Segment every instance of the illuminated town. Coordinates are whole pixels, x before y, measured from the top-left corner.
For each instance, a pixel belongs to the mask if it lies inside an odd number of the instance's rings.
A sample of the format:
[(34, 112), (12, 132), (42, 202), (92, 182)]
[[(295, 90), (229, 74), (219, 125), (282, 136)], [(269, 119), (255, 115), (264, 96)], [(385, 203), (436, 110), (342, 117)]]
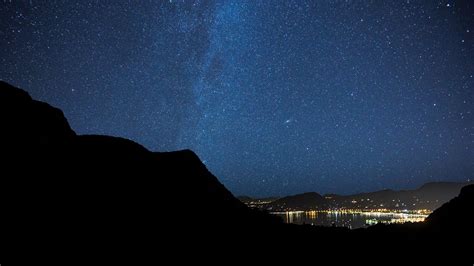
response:
[[(365, 227), (381, 223), (387, 224), (413, 222), (423, 222), (428, 215), (433, 211), (429, 209), (401, 209), (400, 206), (406, 206), (407, 204), (398, 200), (391, 200), (391, 204), (385, 204), (396, 208), (384, 208), (384, 203), (378, 203), (371, 206), (379, 206), (379, 208), (370, 208), (370, 206), (360, 206), (359, 202), (373, 203), (374, 201), (368, 198), (360, 200), (350, 200), (350, 205), (357, 206), (356, 208), (340, 207), (336, 208), (300, 210), (297, 208), (285, 208), (285, 205), (272, 205), (277, 199), (267, 198), (269, 199), (258, 199), (245, 202), (250, 207), (268, 210), (271, 214), (281, 217), (286, 223), (305, 224), (329, 226), (341, 226), (351, 228), (356, 228)], [(326, 196), (325, 200), (334, 200)], [(412, 208), (417, 204), (410, 203)], [(420, 202), (416, 197), (413, 201)], [(272, 210), (274, 208), (277, 210)]]
[(366, 227), (380, 223), (385, 224), (423, 222), (433, 210), (443, 204), (446, 200), (438, 195), (422, 193), (414, 194), (410, 191), (397, 192), (391, 191), (381, 191), (377, 192), (351, 196), (329, 195), (322, 196), (316, 193), (306, 193), (280, 198), (268, 198), (260, 199), (242, 198), (241, 200), (250, 207), (267, 211), (272, 214), (281, 217), (283, 221), (287, 223), (302, 224), (318, 226), (330, 226), (354, 228)]
[(322, 210), (300, 211), (270, 212), (273, 214), (282, 217), (285, 223), (305, 224), (331, 226), (341, 226), (351, 228), (356, 228), (365, 227), (381, 223), (387, 224), (413, 222), (423, 222), (425, 219), (432, 211), (424, 209), (418, 210), (400, 210), (378, 209), (363, 210), (359, 209), (341, 209), (337, 210)]
[(437, 182), (427, 183), (413, 190), (402, 190), (398, 191), (386, 189), (378, 191), (347, 195), (328, 194), (322, 195), (315, 192), (310, 192), (281, 197), (271, 197), (258, 199), (247, 197), (238, 198), (249, 207), (259, 209), (281, 217), (284, 222), (289, 223), (322, 226), (330, 226), (354, 228), (367, 227), (378, 223), (388, 224), (412, 222), (423, 222), (432, 211), (440, 207), (458, 194), (462, 186), (473, 183), (470, 179), (465, 183), (455, 183)]

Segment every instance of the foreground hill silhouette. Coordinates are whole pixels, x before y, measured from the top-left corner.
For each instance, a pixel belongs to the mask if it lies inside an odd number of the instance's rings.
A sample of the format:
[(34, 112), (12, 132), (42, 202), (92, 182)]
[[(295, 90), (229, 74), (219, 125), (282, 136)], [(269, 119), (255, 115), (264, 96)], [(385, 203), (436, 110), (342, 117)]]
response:
[(214, 228), (218, 233), (222, 228), (222, 221), (238, 230), (282, 223), (279, 219), (262, 212), (248, 208), (231, 194), (206, 168), (195, 154), (189, 150), (173, 152), (151, 152), (135, 142), (121, 138), (95, 135), (78, 136), (70, 127), (61, 110), (32, 99), (29, 94), (4, 82), (0, 82), (0, 120), (1, 128), (0, 143), (2, 158), (2, 186), (8, 198), (6, 207), (18, 233), (34, 240), (58, 237), (62, 241), (79, 243), (83, 239), (95, 239), (99, 242), (129, 244), (163, 231), (196, 232), (196, 228)]
[[(84, 203), (108, 193), (135, 201), (134, 197), (145, 197), (132, 189), (150, 189), (146, 185), (157, 184), (155, 193), (167, 200), (160, 203), (163, 210), (172, 207), (190, 211), (197, 208), (208, 216), (217, 211), (220, 215), (225, 214), (245, 219), (254, 214), (232, 195), (206, 168), (191, 150), (163, 153), (153, 153), (136, 143), (122, 138), (92, 135), (80, 136), (73, 131), (61, 111), (45, 103), (33, 100), (26, 92), (2, 82), (0, 86), (0, 117), (2, 126), (1, 147), (9, 166), (17, 166), (15, 175), (28, 174), (25, 180), (32, 181), (37, 185), (31, 189), (29, 197), (36, 195), (39, 201), (56, 185), (68, 185), (64, 196), (70, 196), (76, 192), (85, 193), (79, 196)], [(26, 186), (29, 184), (25, 183), (17, 185)], [(53, 192), (62, 193), (59, 189)], [(92, 191), (97, 193), (87, 194)]]
[[(425, 222), (430, 229), (434, 231), (444, 231), (449, 232), (452, 234), (467, 234), (474, 237), (474, 185), (469, 185), (462, 188), (459, 195), (446, 203), (429, 215)], [(451, 219), (451, 217), (456, 217), (456, 219)]]
[[(3, 235), (14, 252), (55, 256), (115, 258), (126, 256), (137, 258), (161, 258), (176, 251), (186, 256), (196, 251), (207, 258), (218, 252), (238, 258), (248, 253), (269, 259), (280, 255), (291, 256), (334, 252), (342, 254), (395, 254), (402, 249), (404, 257), (413, 256), (423, 259), (449, 258), (471, 263), (473, 243), (472, 236), (473, 186), (465, 187), (460, 195), (433, 213), (427, 224), (383, 225), (352, 231), (345, 228), (327, 228), (308, 226), (286, 225), (276, 218), (263, 212), (248, 208), (231, 194), (206, 168), (195, 154), (190, 150), (162, 153), (149, 151), (137, 143), (121, 138), (94, 135), (80, 136), (73, 131), (61, 111), (45, 103), (33, 100), (27, 92), (0, 81), (0, 123), (2, 127), (0, 134), (2, 183), (4, 213), (7, 221)], [(320, 195), (308, 195), (319, 200)]]

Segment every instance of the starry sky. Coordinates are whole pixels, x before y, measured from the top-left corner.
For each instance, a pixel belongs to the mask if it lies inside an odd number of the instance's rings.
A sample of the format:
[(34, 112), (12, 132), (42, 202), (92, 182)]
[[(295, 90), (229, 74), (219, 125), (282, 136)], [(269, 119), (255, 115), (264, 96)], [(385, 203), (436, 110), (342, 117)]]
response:
[(155, 151), (193, 149), (208, 167), (234, 194), (256, 196), (284, 195), (310, 191), (346, 194), (387, 188), (396, 189), (414, 188), (428, 181), (465, 181), (473, 178), (474, 168), (474, 92), (474, 1), (398, 1), (340, 1), (263, 1), (259, 0), (211, 1), (190, 0), (144, 1), (39, 1), (2, 0), (0, 4), (0, 79), (27, 90), (32, 96), (62, 109), (74, 130), (80, 134), (105, 134), (132, 139)]

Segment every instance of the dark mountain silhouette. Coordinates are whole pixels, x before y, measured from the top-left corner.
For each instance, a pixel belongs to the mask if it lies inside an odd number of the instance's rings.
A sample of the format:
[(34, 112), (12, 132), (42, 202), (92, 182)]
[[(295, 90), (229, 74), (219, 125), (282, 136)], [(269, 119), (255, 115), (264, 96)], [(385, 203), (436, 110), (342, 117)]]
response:
[[(472, 263), (472, 229), (473, 191), (472, 186), (463, 189), (460, 195), (433, 213), (426, 224), (382, 225), (358, 230), (309, 226), (285, 225), (279, 219), (264, 212), (248, 208), (231, 194), (206, 168), (191, 150), (172, 152), (151, 152), (135, 142), (121, 138), (95, 135), (80, 136), (73, 131), (61, 111), (47, 104), (32, 99), (27, 93), (4, 82), (0, 82), (0, 139), (3, 224), (2, 237), (7, 246), (3, 253), (20, 258), (26, 255), (45, 261), (80, 258), (92, 262), (134, 260), (172, 258), (175, 262), (183, 258), (196, 260), (196, 253), (208, 261), (218, 254), (242, 260), (249, 253), (254, 261), (256, 256), (268, 260), (285, 256), (296, 258), (309, 254), (326, 255), (332, 252), (355, 258), (348, 255), (391, 254), (401, 249), (403, 261), (412, 256), (419, 257), (425, 262), (429, 259), (447, 258)], [(325, 199), (315, 192), (287, 199), (288, 204), (300, 198), (312, 205)]]
[(429, 215), (425, 222), (416, 224), (384, 225), (379, 224), (357, 232), (363, 234), (364, 242), (371, 241), (381, 241), (383, 237), (389, 236), (393, 246), (403, 245), (408, 250), (413, 250), (413, 255), (421, 257), (425, 255), (426, 261), (434, 261), (438, 260), (449, 261), (453, 265), (468, 265), (474, 263), (474, 185), (469, 185), (462, 188), (459, 195)]
[[(425, 222), (431, 230), (442, 231), (446, 231), (454, 234), (460, 231), (464, 234), (469, 233), (467, 234), (474, 238), (474, 185), (469, 185), (462, 188), (459, 195), (443, 205), (428, 216)], [(456, 216), (456, 219), (451, 218)]]
[[(472, 182), (461, 183), (453, 182), (433, 182), (425, 184), (419, 188), (414, 190), (402, 190), (398, 191), (390, 190), (384, 190), (366, 193), (362, 193), (351, 195), (347, 195), (327, 194), (322, 197), (317, 194), (306, 193), (282, 198), (274, 201), (256, 206), (265, 209), (278, 211), (291, 210), (314, 210), (332, 208), (374, 209), (386, 208), (389, 209), (409, 210), (413, 209), (417, 210), (422, 209), (433, 210), (439, 207), (444, 203), (456, 196), (464, 185), (472, 184)], [(311, 198), (311, 195), (317, 195), (320, 197)], [(250, 201), (243, 201), (247, 203)]]
[(334, 196), (329, 199), (331, 206), (336, 207), (344, 206), (363, 209), (366, 208), (378, 208), (401, 209), (423, 209), (434, 210), (449, 200), (458, 195), (462, 187), (470, 183), (446, 182), (431, 182), (423, 185), (417, 189), (411, 190), (402, 190), (398, 191), (390, 190), (384, 190), (373, 192), (344, 196)]
[[(163, 153), (151, 152), (135, 142), (123, 138), (93, 135), (79, 136), (72, 130), (61, 111), (45, 103), (34, 100), (27, 93), (4, 82), (0, 82), (0, 119), (2, 126), (1, 148), (8, 162), (23, 164), (17, 170), (28, 173), (33, 172), (35, 178), (29, 176), (28, 179), (41, 179), (47, 182), (40, 174), (50, 174), (49, 178), (58, 178), (58, 182), (71, 186), (69, 193), (74, 193), (82, 188), (95, 190), (100, 188), (105, 192), (118, 196), (120, 189), (125, 195), (138, 185), (146, 190), (148, 185), (157, 185), (154, 189), (162, 189), (158, 194), (169, 201), (183, 205), (162, 202), (162, 210), (172, 206), (206, 213), (211, 216), (213, 212), (233, 214), (236, 218), (248, 215), (251, 211), (231, 194), (206, 168), (195, 154), (189, 150)], [(58, 193), (52, 187), (44, 186), (46, 182), (39, 184), (32, 193)], [(87, 198), (95, 197), (100, 195), (89, 194)], [(26, 166), (35, 165), (34, 170)], [(136, 194), (137, 199), (144, 196)]]
[(267, 204), (267, 208), (274, 210), (308, 210), (327, 209), (327, 202), (322, 196), (315, 192), (309, 192), (307, 193), (299, 194), (291, 196), (284, 197)]
[(80, 136), (73, 131), (61, 111), (45, 103), (34, 100), (24, 91), (1, 81), (0, 86), (0, 140), (2, 168), (2, 186), (6, 200), (6, 207), (12, 232), (16, 234), (15, 239), (28, 238), (32, 245), (41, 246), (40, 241), (46, 239), (78, 245), (84, 241), (93, 246), (107, 245), (111, 248), (127, 248), (136, 249), (140, 246), (149, 245), (152, 239), (168, 239), (164, 235), (170, 231), (176, 236), (197, 233), (203, 234), (211, 227), (216, 233), (227, 227), (243, 230), (264, 228), (281, 223), (280, 219), (263, 212), (248, 208), (231, 194), (205, 167), (193, 151), (187, 150), (172, 152), (151, 152), (135, 142), (122, 138), (94, 135)]

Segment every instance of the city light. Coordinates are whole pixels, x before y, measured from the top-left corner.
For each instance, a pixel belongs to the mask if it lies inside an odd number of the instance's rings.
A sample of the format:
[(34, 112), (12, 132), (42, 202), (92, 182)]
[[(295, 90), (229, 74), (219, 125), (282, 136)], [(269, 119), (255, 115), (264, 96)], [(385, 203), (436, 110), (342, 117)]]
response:
[(320, 210), (298, 211), (291, 211), (269, 212), (272, 214), (282, 217), (286, 223), (291, 223), (302, 224), (340, 226), (354, 228), (365, 227), (380, 223), (387, 224), (397, 224), (411, 222), (423, 222), (432, 211), (424, 209), (416, 210), (394, 210), (382, 208), (376, 209), (350, 209), (342, 208), (340, 209)]

